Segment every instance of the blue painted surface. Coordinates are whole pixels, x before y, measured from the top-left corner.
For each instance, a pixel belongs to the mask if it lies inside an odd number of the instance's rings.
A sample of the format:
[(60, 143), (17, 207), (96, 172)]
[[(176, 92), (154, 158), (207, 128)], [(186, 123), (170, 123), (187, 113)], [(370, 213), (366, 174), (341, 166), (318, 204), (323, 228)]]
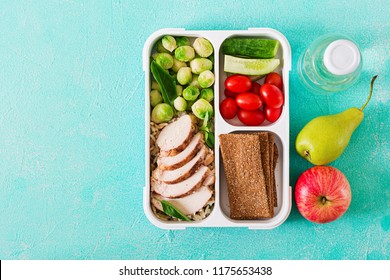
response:
[[(390, 195), (389, 106), (390, 6), (388, 1), (273, 1), (119, 1), (3, 1), (0, 7), (0, 259), (390, 259)], [(284, 224), (272, 231), (253, 231), (243, 228), (210, 228), (167, 231), (156, 228), (147, 221), (142, 209), (142, 188), (144, 184), (144, 74), (142, 70), (142, 49), (144, 41), (156, 29), (181, 26), (187, 29), (246, 29), (250, 27), (271, 27), (280, 31), (289, 39), (293, 52), (293, 70), (290, 78), (291, 144), (305, 123), (317, 115), (339, 112), (351, 106), (361, 106), (366, 99), (370, 77), (379, 73), (373, 98), (365, 112), (366, 118), (354, 134), (346, 151), (333, 165), (346, 175), (352, 187), (353, 199), (349, 211), (340, 219), (328, 225), (313, 224), (303, 219), (294, 205), (290, 216)], [(297, 79), (296, 62), (299, 55), (316, 37), (328, 32), (338, 32), (351, 36), (361, 48), (364, 62), (363, 72), (357, 84), (345, 92), (326, 96), (316, 96), (301, 87)], [(299, 158), (291, 145), (290, 163), (291, 185), (295, 184), (298, 175), (312, 165)]]

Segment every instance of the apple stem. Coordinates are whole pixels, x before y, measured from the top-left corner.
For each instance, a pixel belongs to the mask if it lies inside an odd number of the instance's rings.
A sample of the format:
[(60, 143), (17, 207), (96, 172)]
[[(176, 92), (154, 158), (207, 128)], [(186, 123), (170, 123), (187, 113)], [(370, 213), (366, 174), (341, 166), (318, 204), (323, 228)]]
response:
[(370, 85), (370, 92), (369, 96), (367, 100), (360, 110), (363, 111), (366, 106), (369, 102), (371, 98), (373, 90), (374, 81), (375, 81), (378, 75), (375, 75), (372, 79)]

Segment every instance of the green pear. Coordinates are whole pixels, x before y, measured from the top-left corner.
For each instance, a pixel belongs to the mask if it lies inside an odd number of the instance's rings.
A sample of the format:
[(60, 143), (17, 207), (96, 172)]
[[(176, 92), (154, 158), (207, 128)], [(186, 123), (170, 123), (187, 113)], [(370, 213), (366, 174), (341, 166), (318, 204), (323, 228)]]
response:
[(378, 76), (374, 76), (371, 81), (369, 97), (364, 105), (360, 108), (350, 108), (340, 113), (331, 115), (320, 116), (315, 118), (305, 125), (303, 129), (299, 133), (296, 139), (295, 148), (299, 155), (315, 165), (325, 165), (337, 159), (343, 152), (347, 146), (353, 133), (363, 120), (364, 116), (363, 110), (371, 99), (374, 81)]

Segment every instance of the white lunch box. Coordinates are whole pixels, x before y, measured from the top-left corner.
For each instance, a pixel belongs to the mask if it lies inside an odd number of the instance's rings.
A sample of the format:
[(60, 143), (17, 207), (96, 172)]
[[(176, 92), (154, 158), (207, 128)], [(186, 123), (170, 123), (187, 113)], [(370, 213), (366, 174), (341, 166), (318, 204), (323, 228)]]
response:
[[(289, 72), (291, 68), (291, 49), (288, 41), (280, 32), (269, 28), (250, 28), (246, 30), (200, 30), (196, 31), (181, 29), (162, 29), (155, 32), (146, 40), (143, 50), (143, 69), (145, 73), (145, 175), (145, 183), (143, 204), (145, 214), (152, 224), (163, 229), (184, 229), (188, 227), (247, 227), (251, 229), (271, 229), (280, 225), (286, 220), (291, 210), (292, 198), (292, 189), (289, 184)], [(151, 90), (151, 79), (150, 64), (154, 44), (164, 35), (181, 36), (186, 36), (190, 38), (203, 37), (209, 40), (214, 48), (214, 66), (215, 82), (214, 86), (215, 138), (215, 203), (214, 208), (209, 216), (200, 221), (187, 222), (181, 221), (164, 221), (157, 218), (152, 211), (150, 200), (150, 121), (151, 108), (149, 95)], [(252, 37), (276, 39), (281, 43), (276, 57), (282, 61), (276, 70), (283, 77), (285, 102), (280, 118), (274, 123), (264, 123), (260, 126), (246, 126), (241, 124), (237, 118), (225, 121), (220, 114), (219, 105), (224, 97), (224, 82), (227, 76), (223, 68), (223, 56), (220, 52), (220, 47), (224, 40), (231, 37)], [(255, 131), (268, 131), (275, 134), (275, 142), (279, 151), (279, 156), (275, 172), (275, 177), (277, 189), (277, 199), (278, 205), (275, 209), (274, 218), (253, 220), (236, 220), (230, 219), (230, 214), (227, 185), (220, 151), (218, 135), (236, 132), (253, 132)], [(262, 83), (263, 79), (258, 82)]]

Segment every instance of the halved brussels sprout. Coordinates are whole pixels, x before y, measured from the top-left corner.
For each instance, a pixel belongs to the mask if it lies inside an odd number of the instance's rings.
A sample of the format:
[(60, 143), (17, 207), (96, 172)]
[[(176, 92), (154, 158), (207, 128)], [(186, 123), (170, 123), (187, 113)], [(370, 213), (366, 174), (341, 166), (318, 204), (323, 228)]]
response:
[(214, 75), (210, 70), (205, 70), (207, 71), (204, 71), (199, 74), (198, 80), (199, 86), (203, 88), (207, 88), (213, 85), (215, 80), (215, 76)]
[(171, 55), (167, 53), (159, 53), (156, 58), (156, 62), (163, 68), (166, 69), (170, 69), (173, 65), (173, 59), (172, 55)]
[(203, 58), (195, 58), (190, 62), (190, 66), (193, 73), (195, 74), (199, 74), (204, 71), (209, 70), (211, 70), (213, 66), (213, 64), (209, 59)]
[(213, 48), (212, 44), (206, 39), (201, 37), (194, 40), (193, 46), (195, 50), (196, 53), (201, 57), (206, 57), (210, 56), (213, 52)]
[(208, 113), (210, 118), (213, 114), (213, 108), (211, 104), (206, 100), (201, 98), (202, 99), (197, 100), (191, 107), (192, 111), (196, 117), (203, 120), (205, 117), (207, 111)]
[(151, 118), (152, 121), (156, 123), (160, 123), (169, 122), (173, 117), (174, 113), (172, 108), (169, 104), (163, 103), (159, 103), (161, 104), (157, 104), (152, 111)]
[(200, 93), (199, 89), (197, 87), (193, 86), (187, 86), (183, 91), (183, 97), (188, 101), (192, 101), (196, 100)]
[(182, 85), (184, 85), (189, 84), (192, 80), (192, 75), (191, 68), (189, 67), (181, 67), (177, 73), (177, 77), (176, 77), (178, 82)]

